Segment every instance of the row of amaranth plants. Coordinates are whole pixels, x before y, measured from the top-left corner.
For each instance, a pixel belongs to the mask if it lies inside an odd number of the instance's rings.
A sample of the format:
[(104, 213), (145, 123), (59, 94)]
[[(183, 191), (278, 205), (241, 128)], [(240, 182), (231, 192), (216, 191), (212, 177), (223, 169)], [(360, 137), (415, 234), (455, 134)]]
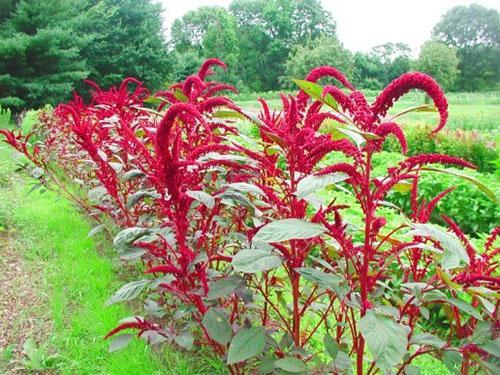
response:
[[(454, 188), (450, 187), (429, 201), (418, 200), (420, 175), (432, 173), (455, 173), (447, 165), (475, 168), (470, 162), (448, 155), (428, 154), (413, 155), (389, 167), (383, 176), (373, 173), (372, 157), (381, 151), (387, 137), (396, 137), (404, 154), (407, 150), (405, 134), (388, 111), (396, 100), (414, 88), (425, 91), (433, 101), (441, 118), (433, 134), (444, 128), (448, 115), (446, 98), (432, 77), (416, 72), (404, 74), (385, 88), (372, 104), (334, 67), (318, 67), (297, 84), (301, 90), (295, 95), (281, 95), (282, 108), (272, 111), (263, 99), (259, 115), (244, 111), (221, 93), (235, 88), (208, 79), (216, 67), (226, 68), (220, 60), (210, 59), (193, 75), (161, 92), (150, 93), (139, 81), (129, 78), (116, 88), (105, 91), (92, 82), (92, 101), (87, 105), (79, 96), (43, 114), (34, 135), (2, 130), (5, 140), (34, 164), (33, 173), (39, 184), (62, 193), (98, 222), (95, 232), (111, 221), (119, 230), (113, 242), (123, 262), (135, 262), (145, 271), (142, 278), (124, 285), (108, 300), (107, 305), (142, 297), (144, 314), (123, 319), (106, 337), (111, 339), (110, 350), (122, 349), (136, 336), (154, 345), (168, 342), (189, 350), (206, 346), (226, 364), (230, 374), (311, 373), (418, 373), (413, 361), (421, 355), (433, 355), (453, 370), (465, 374), (483, 371), (498, 373), (498, 234), (498, 226), (481, 246), (474, 245), (451, 219), (443, 216), (447, 229), (428, 222), (439, 200)], [(386, 221), (381, 212), (388, 207), (399, 209), (384, 199), (393, 188), (411, 189), (411, 213), (396, 224)], [(257, 124), (260, 136), (253, 138), (238, 133), (238, 123), (245, 121)], [(357, 203), (353, 207), (322, 192), (338, 188)], [(355, 208), (364, 225), (351, 225), (344, 213)], [(495, 201), (495, 194), (480, 182), (460, 173)], [(342, 155), (340, 163), (324, 163), (331, 154)], [(324, 77), (339, 83), (321, 87), (317, 82)]]

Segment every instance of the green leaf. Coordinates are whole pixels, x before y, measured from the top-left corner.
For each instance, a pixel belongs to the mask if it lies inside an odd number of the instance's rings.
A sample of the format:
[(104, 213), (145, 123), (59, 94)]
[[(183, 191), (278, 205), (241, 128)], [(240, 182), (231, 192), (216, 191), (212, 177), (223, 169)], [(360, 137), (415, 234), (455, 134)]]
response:
[(232, 260), (232, 265), (235, 270), (240, 271), (246, 273), (253, 273), (267, 271), (275, 268), (281, 265), (283, 261), (282, 258), (272, 252), (258, 249), (244, 249), (235, 255)]
[(174, 340), (179, 346), (188, 350), (192, 350), (194, 342), (194, 338), (191, 334), (187, 332), (184, 332), (174, 337)]
[(228, 296), (234, 292), (238, 288), (242, 286), (242, 281), (239, 277), (233, 276), (235, 277), (227, 277), (219, 279), (214, 282), (210, 285), (210, 289), (207, 296), (208, 299), (215, 299)]
[(141, 190), (132, 194), (128, 197), (127, 206), (127, 208), (131, 208), (135, 206), (139, 201), (145, 198), (149, 198), (156, 199), (160, 197), (161, 196), (157, 193), (151, 191)]
[(440, 263), (444, 269), (451, 269), (459, 267), (462, 260), (469, 265), (469, 257), (464, 247), (458, 238), (452, 233), (447, 232), (435, 225), (431, 224), (422, 224), (412, 224), (413, 230), (407, 234), (411, 236), (421, 236), (430, 237), (440, 243), (444, 251)]
[(138, 296), (150, 282), (150, 280), (140, 280), (136, 281), (133, 281), (122, 286), (111, 298), (106, 301), (105, 305), (108, 306), (120, 302), (132, 300)]
[(87, 236), (88, 237), (92, 237), (100, 232), (105, 228), (105, 224), (99, 224), (90, 231), (89, 232)]
[(305, 279), (311, 282), (324, 288), (332, 290), (344, 281), (342, 277), (330, 273), (326, 273), (320, 270), (312, 268), (306, 267), (301, 267), (294, 270), (303, 276)]
[(395, 367), (401, 360), (406, 352), (406, 348), (408, 343), (407, 334), (406, 330), (402, 325), (398, 324), (392, 319), (381, 314), (377, 314), (372, 311), (368, 311), (364, 317), (360, 320), (359, 324), (360, 330), (374, 358), (377, 365), (381, 370), (386, 371)]
[(219, 118), (224, 118), (224, 119), (228, 118), (233, 119), (246, 120), (247, 118), (242, 114), (238, 112), (230, 110), (217, 110), (219, 111), (215, 111), (212, 115), (212, 117)]
[(266, 336), (264, 327), (255, 327), (248, 329), (241, 329), (233, 338), (229, 347), (227, 362), (228, 365), (241, 362), (260, 354), (265, 349)]
[(302, 361), (295, 357), (285, 357), (274, 362), (274, 367), (275, 367), (290, 373), (302, 373), (307, 371), (307, 368), (306, 364)]
[(321, 175), (310, 175), (306, 177), (299, 181), (295, 194), (299, 198), (301, 199), (317, 191), (330, 185), (338, 183), (344, 181), (350, 177), (344, 173), (336, 173)]
[(325, 232), (326, 228), (320, 224), (312, 223), (298, 219), (284, 219), (269, 223), (261, 228), (259, 230), (253, 238), (253, 241), (272, 242), (280, 242), (295, 239), (306, 239), (318, 236)]
[(210, 338), (223, 345), (226, 345), (231, 339), (232, 334), (232, 330), (231, 326), (227, 317), (223, 312), (219, 310), (214, 308), (210, 308), (205, 314), (202, 321), (203, 326), (206, 330)]
[(486, 186), (485, 184), (473, 177), (458, 171), (431, 167), (424, 167), (419, 170), (428, 171), (442, 173), (458, 177), (473, 183), (482, 191), (496, 204), (498, 204), (498, 199), (495, 193)]
[(495, 357), (500, 358), (500, 339), (498, 338), (494, 340), (488, 340), (483, 344), (479, 346), (479, 347)]
[(460, 371), (463, 360), (462, 354), (456, 351), (445, 351), (442, 358), (443, 358), (443, 362), (448, 369), (449, 370), (453, 373), (460, 373)]
[(131, 334), (123, 334), (114, 337), (109, 346), (109, 352), (114, 352), (120, 350), (124, 348), (129, 344), (133, 337), (133, 335)]
[(137, 169), (133, 169), (124, 173), (124, 179), (128, 181), (131, 180), (144, 176), (145, 176), (144, 172), (141, 171)]
[(481, 321), (483, 320), (483, 319), (480, 313), (468, 303), (460, 299), (456, 298), (449, 298), (444, 301), (456, 306), (459, 309), (468, 314)]
[(117, 248), (121, 248), (125, 246), (129, 245), (137, 240), (142, 237), (151, 234), (152, 231), (148, 228), (132, 227), (131, 228), (127, 228), (119, 232), (115, 237), (113, 241), (113, 245)]
[(238, 183), (234, 183), (226, 184), (225, 186), (234, 190), (241, 192), (247, 193), (251, 193), (256, 195), (263, 196), (265, 195), (262, 189), (259, 187), (255, 185), (243, 182), (236, 182)]
[(186, 195), (202, 203), (211, 210), (215, 205), (215, 199), (210, 195), (202, 191), (186, 191)]
[(443, 348), (446, 343), (446, 342), (438, 337), (433, 335), (429, 333), (418, 333), (414, 335), (413, 335), (410, 341), (410, 344), (425, 345), (433, 346), (434, 347), (439, 348)]
[(335, 360), (337, 356), (339, 351), (339, 347), (336, 341), (334, 341), (332, 337), (329, 335), (325, 335), (323, 341), (324, 346), (327, 353), (331, 356), (333, 360)]
[(310, 97), (319, 101), (323, 103), (336, 110), (338, 110), (338, 104), (330, 94), (328, 94), (323, 97), (323, 87), (313, 82), (305, 80), (293, 79), (293, 82)]

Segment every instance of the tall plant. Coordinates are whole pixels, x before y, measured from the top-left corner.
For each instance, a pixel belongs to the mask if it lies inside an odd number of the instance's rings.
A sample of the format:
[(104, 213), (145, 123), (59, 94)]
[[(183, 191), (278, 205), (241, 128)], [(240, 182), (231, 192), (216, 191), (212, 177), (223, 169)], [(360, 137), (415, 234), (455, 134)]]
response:
[[(372, 160), (389, 136), (394, 136), (406, 153), (406, 138), (396, 119), (403, 114), (387, 114), (395, 101), (412, 89), (424, 90), (433, 100), (441, 119), (433, 134), (444, 128), (448, 115), (445, 94), (431, 77), (421, 73), (406, 73), (386, 87), (371, 105), (335, 67), (314, 68), (304, 81), (295, 81), (301, 90), (295, 95), (281, 96), (282, 109), (273, 111), (263, 99), (259, 116), (247, 113), (218, 92), (232, 88), (224, 84), (204, 81), (214, 65), (224, 66), (219, 60), (208, 60), (196, 74), (152, 97), (139, 85), (129, 94), (126, 80), (120, 88), (106, 92), (96, 87), (92, 104), (86, 105), (79, 99), (57, 108), (48, 127), (60, 126), (72, 135), (61, 140), (87, 155), (77, 162), (86, 172), (80, 175), (102, 190), (107, 204), (90, 207), (108, 216), (122, 229), (113, 240), (123, 260), (143, 262), (144, 277), (123, 286), (108, 300), (108, 305), (144, 296), (145, 315), (127, 318), (109, 333), (112, 351), (126, 346), (133, 336), (123, 331), (132, 329), (151, 344), (170, 342), (185, 348), (207, 346), (226, 363), (229, 373), (335, 373), (416, 372), (413, 360), (425, 354), (432, 355), (465, 374), (480, 368), (494, 372), (498, 361), (497, 343), (499, 278), (496, 269), (499, 248), (494, 245), (500, 229), (495, 229), (480, 250), (470, 242), (451, 218), (444, 217), (448, 230), (428, 223), (432, 211), (450, 188), (428, 202), (418, 200), (419, 177), (425, 173), (454, 173), (437, 164), (475, 168), (467, 161), (447, 155), (429, 154), (411, 156), (388, 168), (384, 176), (374, 175)], [(385, 200), (391, 189), (411, 189), (411, 214), (395, 224), (384, 219), (384, 210), (397, 208)], [(35, 161), (42, 152), (31, 150), (26, 138), (3, 130), (8, 142)], [(260, 129), (258, 138), (249, 138), (237, 132), (240, 121), (252, 122)], [(321, 87), (317, 82), (327, 76), (341, 85)], [(495, 195), (481, 183), (461, 173), (495, 200)], [(348, 218), (353, 212), (362, 219), (363, 226), (355, 226)]]

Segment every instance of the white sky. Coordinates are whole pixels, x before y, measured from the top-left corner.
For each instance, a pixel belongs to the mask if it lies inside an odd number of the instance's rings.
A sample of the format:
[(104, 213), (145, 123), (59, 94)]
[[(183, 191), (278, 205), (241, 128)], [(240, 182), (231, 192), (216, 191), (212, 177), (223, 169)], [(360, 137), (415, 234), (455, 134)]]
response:
[[(474, 2), (490, 8), (500, 9), (500, 0), (476, 0), (472, 1), (462, 0), (321, 0), (322, 6), (330, 12), (337, 23), (337, 33), (339, 38), (350, 51), (361, 51), (367, 52), (373, 47), (388, 42), (404, 42), (412, 47), (414, 54), (418, 53), (419, 48), (430, 36), (432, 28), (440, 19), (443, 14), (450, 8), (457, 5), (467, 5)], [(183, 16), (187, 11), (196, 9), (204, 5), (216, 5), (228, 7), (232, 0), (158, 0), (162, 5), (164, 10), (165, 28), (169, 30), (171, 24), (175, 19)]]

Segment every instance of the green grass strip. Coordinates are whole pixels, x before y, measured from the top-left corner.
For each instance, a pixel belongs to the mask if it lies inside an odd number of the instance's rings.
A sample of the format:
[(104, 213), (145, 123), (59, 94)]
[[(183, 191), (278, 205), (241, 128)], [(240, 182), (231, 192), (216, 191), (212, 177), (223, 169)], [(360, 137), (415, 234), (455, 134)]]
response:
[(182, 374), (224, 373), (218, 362), (207, 355), (187, 353), (165, 346), (161, 347), (161, 352), (155, 352), (140, 340), (133, 340), (129, 346), (120, 352), (108, 353), (109, 342), (103, 340), (104, 335), (117, 325), (118, 320), (135, 314), (122, 305), (103, 306), (105, 302), (125, 281), (118, 276), (119, 265), (113, 264), (112, 260), (114, 255), (107, 242), (86, 237), (92, 226), (66, 201), (59, 199), (51, 192), (41, 194), (37, 191), (27, 194), (29, 190), (26, 179), (15, 178), (11, 180), (7, 177), (14, 172), (14, 164), (11, 160), (11, 151), (0, 145), (0, 196), (0, 216), (16, 229), (22, 255), (28, 263), (42, 265), (43, 273), (38, 275), (40, 292), (46, 294), (50, 311), (41, 311), (41, 315), (48, 315), (53, 322), (53, 330), (43, 345), (49, 354), (56, 352), (56, 357), (52, 366), (61, 374)]

